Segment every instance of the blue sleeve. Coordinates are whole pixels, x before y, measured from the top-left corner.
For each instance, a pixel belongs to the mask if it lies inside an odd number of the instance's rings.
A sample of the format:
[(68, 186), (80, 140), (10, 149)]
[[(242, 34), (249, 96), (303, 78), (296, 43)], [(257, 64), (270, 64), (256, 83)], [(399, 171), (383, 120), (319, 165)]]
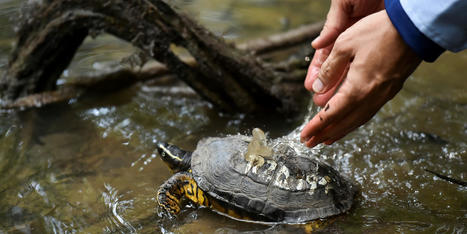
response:
[(467, 48), (467, 0), (385, 0), (386, 10), (390, 19), (406, 43), (424, 60), (430, 62), (436, 60), (439, 55), (443, 53), (445, 49), (455, 52), (463, 50)]
[(405, 12), (400, 3), (399, 0), (385, 0), (385, 5), (386, 11), (390, 19), (397, 30), (403, 39), (415, 52), (420, 58), (428, 62), (432, 62), (436, 60), (445, 50), (422, 33), (414, 24), (409, 17)]

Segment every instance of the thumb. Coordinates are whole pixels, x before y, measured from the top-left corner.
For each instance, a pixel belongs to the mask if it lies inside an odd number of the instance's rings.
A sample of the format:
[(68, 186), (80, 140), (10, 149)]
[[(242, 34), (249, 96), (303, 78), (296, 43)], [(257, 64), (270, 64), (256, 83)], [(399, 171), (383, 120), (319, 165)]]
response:
[(331, 51), (332, 47), (332, 45), (329, 46), (321, 49), (317, 49), (314, 54), (313, 58), (309, 66), (304, 84), (305, 88), (310, 91), (313, 91), (312, 86), (314, 80), (318, 77), (320, 69), (322, 65), (329, 55)]
[(323, 94), (339, 85), (342, 76), (351, 60), (352, 56), (351, 51), (342, 50), (340, 46), (336, 43), (334, 47), (326, 60), (322, 65), (318, 75), (318, 78), (313, 81), (312, 87), (313, 91), (318, 94)]
[(318, 49), (323, 48), (329, 45), (334, 42), (341, 32), (345, 31), (347, 24), (348, 26), (349, 17), (341, 5), (339, 1), (332, 1), (330, 9), (327, 15), (327, 19), (320, 34), (312, 43), (313, 48)]

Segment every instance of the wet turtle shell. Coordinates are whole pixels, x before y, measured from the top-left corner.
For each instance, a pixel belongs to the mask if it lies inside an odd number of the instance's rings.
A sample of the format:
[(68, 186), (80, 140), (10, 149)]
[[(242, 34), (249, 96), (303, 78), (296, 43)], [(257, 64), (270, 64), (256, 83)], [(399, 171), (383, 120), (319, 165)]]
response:
[(248, 146), (248, 142), (244, 136), (231, 136), (222, 138), (208, 138), (200, 141), (192, 156), (191, 167), (193, 176), (201, 189), (212, 197), (225, 203), (254, 214), (262, 216), (269, 220), (281, 223), (303, 223), (308, 221), (340, 214), (349, 210), (352, 204), (354, 192), (351, 184), (343, 178), (332, 168), (306, 155), (299, 155), (290, 147), (285, 144), (280, 144), (273, 147), (273, 157), (265, 160), (264, 165), (257, 165), (253, 162), (246, 161), (244, 156)]

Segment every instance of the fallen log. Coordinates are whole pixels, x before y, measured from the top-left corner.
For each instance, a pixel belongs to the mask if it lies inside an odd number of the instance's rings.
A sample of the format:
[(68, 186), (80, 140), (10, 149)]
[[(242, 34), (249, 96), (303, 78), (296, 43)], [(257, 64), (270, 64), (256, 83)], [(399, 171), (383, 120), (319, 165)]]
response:
[[(173, 76), (167, 77), (167, 75), (173, 75), (169, 69), (163, 64), (157, 63), (153, 63), (142, 68), (126, 68), (102, 74), (96, 75), (71, 78), (56, 90), (50, 91), (46, 91), (17, 98), (14, 102), (4, 103), (0, 108), (7, 109), (21, 109), (35, 107), (40, 107), (59, 102), (65, 102), (71, 99), (76, 99), (86, 94), (106, 93), (113, 92), (126, 88), (136, 83), (159, 79), (165, 77), (168, 79), (174, 78)], [(274, 69), (289, 73), (288, 78), (281, 81), (280, 85), (282, 89), (293, 89), (300, 90), (305, 76), (305, 71), (308, 64), (300, 57), (281, 63), (274, 64)], [(303, 37), (303, 35), (297, 34), (292, 29), (292, 32), (299, 38), (291, 38), (298, 44), (290, 43), (289, 31), (281, 34), (273, 35), (275, 37), (283, 35), (284, 43), (276, 41), (270, 45), (268, 39), (256, 39), (251, 44), (249, 42), (241, 44), (237, 47), (253, 53), (257, 52), (254, 48), (260, 48), (261, 53), (268, 55), (268, 52), (276, 52), (289, 46), (296, 46), (309, 40), (308, 37)], [(190, 57), (185, 57), (181, 60), (192, 67), (196, 67), (196, 61)], [(322, 23), (310, 25), (311, 26), (322, 26)], [(248, 45), (253, 45), (253, 49), (249, 49)], [(297, 94), (297, 92), (289, 91), (293, 94)], [(309, 32), (304, 32), (304, 34), (309, 34)], [(320, 32), (313, 32), (316, 34)], [(262, 44), (257, 42), (264, 42)], [(285, 90), (282, 92), (289, 92)]]
[[(89, 33), (106, 32), (128, 41), (164, 65), (157, 68), (138, 72), (130, 71), (119, 71), (120, 75), (106, 74), (104, 79), (87, 87), (95, 87), (98, 83), (105, 86), (104, 80), (114, 77), (127, 77), (127, 84), (171, 71), (203, 97), (219, 107), (227, 111), (255, 112), (267, 110), (294, 110), (290, 95), (285, 95), (278, 84), (289, 76), (280, 66), (267, 64), (254, 54), (259, 54), (310, 39), (318, 34), (321, 24), (302, 28), (279, 36), (275, 35), (265, 39), (253, 41), (235, 47), (223, 41), (185, 16), (179, 14), (163, 1), (158, 0), (114, 1), (95, 0), (82, 1), (48, 0), (37, 6), (34, 11), (28, 14), (29, 19), (20, 26), (18, 43), (11, 57), (8, 70), (0, 81), (0, 89), (3, 107), (10, 108), (41, 104), (63, 100), (79, 94), (86, 89), (78, 84), (68, 86), (67, 92), (56, 91), (56, 82), (63, 70), (67, 67), (78, 47)], [(172, 44), (183, 47), (189, 51), (194, 60), (188, 61), (180, 58), (169, 49)], [(43, 98), (49, 94), (54, 98)]]

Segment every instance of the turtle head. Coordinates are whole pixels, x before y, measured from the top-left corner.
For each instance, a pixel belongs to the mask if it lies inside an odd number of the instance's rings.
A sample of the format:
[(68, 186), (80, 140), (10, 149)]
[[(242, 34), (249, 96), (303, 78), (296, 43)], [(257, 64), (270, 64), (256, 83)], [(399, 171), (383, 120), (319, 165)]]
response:
[(162, 160), (169, 166), (169, 168), (173, 170), (173, 172), (186, 171), (188, 171), (191, 167), (191, 158), (192, 152), (185, 151), (181, 149), (176, 146), (165, 143), (160, 142), (158, 143), (157, 144), (157, 151)]

